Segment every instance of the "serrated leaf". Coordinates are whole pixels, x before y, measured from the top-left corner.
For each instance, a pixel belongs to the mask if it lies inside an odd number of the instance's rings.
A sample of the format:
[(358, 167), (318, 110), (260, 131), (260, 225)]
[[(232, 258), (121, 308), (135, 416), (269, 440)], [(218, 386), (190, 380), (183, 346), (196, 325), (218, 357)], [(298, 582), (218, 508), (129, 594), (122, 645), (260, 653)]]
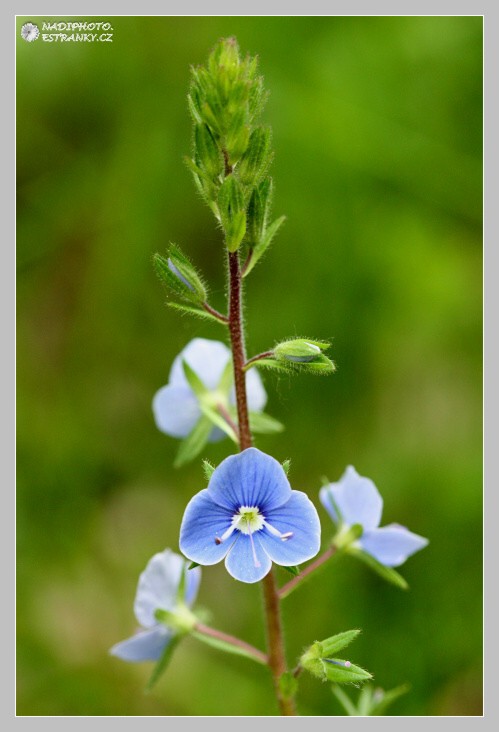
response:
[(373, 697), (374, 704), (373, 702), (368, 713), (371, 716), (383, 716), (386, 710), (394, 701), (408, 692), (410, 688), (410, 684), (403, 684), (391, 690), (384, 692), (382, 698), (377, 702), (375, 702), (377, 692), (375, 690)]
[(341, 659), (322, 659), (324, 675), (327, 680), (337, 683), (360, 683), (372, 679), (372, 674), (359, 666), (352, 664), (345, 666), (348, 662)]
[(371, 569), (377, 573), (383, 579), (401, 589), (407, 590), (409, 586), (405, 579), (395, 570), (380, 563), (371, 555), (364, 551), (355, 547), (349, 547), (346, 551), (362, 561)]
[(204, 459), (202, 462), (203, 471), (206, 479), (209, 482), (215, 470), (215, 466), (212, 465), (208, 460)]
[(180, 640), (180, 636), (173, 636), (167, 645), (161, 657), (156, 664), (146, 686), (146, 691), (150, 692), (155, 685), (166, 670), (174, 651)]
[(198, 632), (195, 630), (191, 633), (196, 639), (221, 651), (241, 656), (265, 665), (263, 659), (261, 660), (250, 652), (239, 646), (236, 646), (228, 642), (218, 638), (214, 638), (213, 636)]
[(184, 374), (189, 385), (196, 396), (200, 399), (208, 393), (209, 391), (197, 374), (188, 363), (187, 361), (183, 359), (182, 364)]
[(263, 235), (259, 241), (254, 247), (250, 258), (244, 272), (244, 278), (248, 275), (269, 247), (282, 224), (283, 224), (286, 218), (285, 216), (282, 216), (277, 219), (269, 226), (266, 229)]
[(225, 325), (222, 321), (210, 313), (202, 309), (181, 304), (179, 303), (170, 302), (166, 303), (168, 307), (189, 315), (214, 322)]
[(277, 420), (269, 415), (262, 412), (250, 412), (249, 415), (250, 428), (252, 432), (263, 434), (273, 434), (281, 432), (284, 430), (284, 426)]
[(207, 443), (210, 435), (213, 428), (212, 423), (207, 417), (202, 416), (196, 424), (191, 432), (182, 442), (179, 449), (174, 463), (174, 467), (181, 467), (195, 458), (203, 449)]
[(218, 427), (232, 440), (238, 445), (239, 441), (238, 437), (232, 427), (217, 410), (201, 400), (200, 405), (201, 410), (206, 418), (210, 420), (212, 424)]
[(340, 633), (321, 641), (323, 656), (329, 657), (334, 655), (354, 641), (357, 638), (361, 631), (358, 629), (351, 630)]

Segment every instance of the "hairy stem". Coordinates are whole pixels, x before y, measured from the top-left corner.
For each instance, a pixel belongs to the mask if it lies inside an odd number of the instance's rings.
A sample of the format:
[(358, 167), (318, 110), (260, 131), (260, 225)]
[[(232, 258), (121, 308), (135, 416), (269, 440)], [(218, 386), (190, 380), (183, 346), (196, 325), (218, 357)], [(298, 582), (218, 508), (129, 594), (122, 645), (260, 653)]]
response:
[(249, 359), (244, 365), (244, 369), (247, 370), (255, 363), (258, 361), (268, 358), (270, 358), (274, 356), (274, 352), (272, 351), (268, 351), (256, 355)]
[(337, 550), (332, 544), (328, 549), (310, 564), (298, 575), (281, 587), (278, 591), (278, 595), (280, 599), (287, 597), (291, 592), (314, 572), (319, 568), (335, 554)]
[(210, 627), (198, 622), (195, 627), (195, 630), (199, 633), (227, 643), (244, 651), (255, 658), (257, 662), (267, 665), (268, 663), (268, 659), (267, 655), (247, 642), (218, 630)]
[(224, 315), (212, 307), (206, 302), (202, 302), (202, 306), (204, 310), (212, 315), (216, 318), (221, 322), (225, 324), (228, 324), (228, 318)]
[[(239, 442), (241, 451), (252, 446), (252, 437), (250, 432), (244, 369), (246, 360), (242, 316), (242, 279), (238, 252), (228, 252), (229, 268), (229, 328), (232, 350), (235, 388), (239, 430)], [(262, 581), (267, 633), (268, 665), (272, 673), (275, 691), (281, 715), (286, 716), (292, 716), (296, 715), (294, 700), (283, 695), (280, 686), (280, 678), (286, 670), (286, 665), (280, 615), (279, 597), (272, 568)]]

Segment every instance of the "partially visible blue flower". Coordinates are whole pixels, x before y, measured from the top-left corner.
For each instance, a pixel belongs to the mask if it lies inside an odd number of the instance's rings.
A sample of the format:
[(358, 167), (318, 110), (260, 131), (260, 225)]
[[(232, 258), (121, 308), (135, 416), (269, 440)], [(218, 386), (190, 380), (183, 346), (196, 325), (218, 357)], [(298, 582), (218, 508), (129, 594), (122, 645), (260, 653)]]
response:
[(195, 495), (187, 505), (180, 530), (180, 549), (185, 556), (201, 565), (213, 565), (225, 558), (225, 566), (232, 577), (243, 582), (251, 583), (259, 581), (270, 571), (272, 562), (285, 566), (297, 565), (315, 556), (320, 548), (320, 524), (317, 511), (305, 493), (292, 490), (282, 466), (278, 461), (255, 448), (250, 448), (227, 458), (215, 469), (207, 488)]
[(395, 567), (404, 563), (408, 557), (427, 546), (429, 540), (411, 532), (405, 527), (395, 523), (379, 528), (382, 513), (383, 501), (375, 485), (370, 479), (358, 475), (354, 467), (349, 466), (339, 481), (323, 487), (320, 492), (320, 500), (335, 523), (341, 526), (341, 534), (346, 533), (353, 525), (361, 525), (362, 533), (354, 545), (359, 547), (382, 564), (389, 567)]
[[(168, 384), (160, 389), (153, 398), (153, 411), (156, 424), (160, 431), (177, 438), (185, 438), (192, 430), (202, 415), (197, 397), (188, 383), (181, 363), (185, 360), (207, 388), (212, 391), (216, 391), (231, 355), (230, 351), (224, 343), (195, 337), (175, 359), (171, 367)], [(248, 402), (250, 411), (261, 412), (265, 407), (267, 396), (258, 372), (251, 369), (246, 375)], [(212, 442), (222, 439), (225, 435), (219, 428), (214, 427), (208, 440)], [(229, 404), (235, 405), (235, 397), (233, 389), (228, 398)], [(227, 395), (220, 394), (221, 401), (227, 399)]]
[(173, 614), (180, 613), (192, 605), (196, 597), (202, 572), (197, 568), (187, 571), (187, 564), (183, 558), (169, 549), (153, 556), (140, 576), (135, 599), (134, 610), (136, 618), (141, 627), (134, 636), (118, 643), (110, 649), (110, 653), (124, 660), (134, 662), (150, 660), (157, 661), (178, 630), (168, 627), (157, 620), (155, 614), (157, 610), (167, 611)]

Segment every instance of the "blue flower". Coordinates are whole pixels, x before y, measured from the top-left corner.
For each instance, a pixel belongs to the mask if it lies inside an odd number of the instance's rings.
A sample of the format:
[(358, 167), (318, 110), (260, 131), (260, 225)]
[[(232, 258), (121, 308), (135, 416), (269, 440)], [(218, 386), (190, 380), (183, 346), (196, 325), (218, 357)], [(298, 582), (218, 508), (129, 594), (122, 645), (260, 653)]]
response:
[(362, 533), (354, 545), (359, 547), (386, 567), (395, 567), (404, 563), (408, 557), (427, 546), (428, 540), (411, 532), (406, 528), (397, 524), (392, 524), (379, 528), (383, 505), (382, 498), (373, 482), (368, 478), (359, 476), (353, 467), (349, 465), (339, 482), (330, 484), (320, 490), (320, 500), (335, 523), (341, 525), (340, 536), (347, 533), (352, 526), (361, 525)]
[[(169, 377), (169, 383), (158, 391), (153, 398), (153, 411), (156, 424), (160, 431), (177, 438), (185, 438), (192, 431), (202, 414), (197, 397), (189, 385), (184, 372), (182, 362), (186, 362), (209, 390), (216, 392), (231, 355), (230, 351), (224, 343), (195, 337), (175, 359), (172, 365)], [(248, 398), (249, 411), (261, 412), (265, 407), (267, 396), (257, 370), (250, 370), (246, 375), (246, 382)], [(208, 440), (213, 442), (221, 439), (225, 436), (221, 429), (214, 427)], [(234, 390), (228, 396), (228, 404), (235, 405)], [(227, 395), (220, 392), (219, 397), (223, 407), (227, 399)]]
[(180, 548), (183, 554), (198, 564), (213, 565), (224, 559), (227, 570), (235, 579), (249, 583), (260, 581), (270, 570), (272, 562), (285, 566), (296, 565), (314, 557), (320, 548), (320, 522), (315, 508), (304, 492), (292, 490), (283, 468), (278, 461), (255, 448), (250, 448), (227, 458), (215, 469), (207, 488), (195, 495), (187, 505), (180, 530)]
[(110, 649), (110, 653), (124, 660), (133, 662), (150, 660), (155, 661), (161, 657), (166, 647), (178, 632), (178, 627), (170, 628), (156, 620), (156, 610), (165, 611), (181, 618), (186, 615), (186, 609), (192, 605), (197, 594), (201, 573), (199, 568), (187, 571), (187, 564), (183, 558), (169, 549), (153, 556), (140, 576), (134, 604), (134, 611), (141, 628), (135, 635), (116, 644)]

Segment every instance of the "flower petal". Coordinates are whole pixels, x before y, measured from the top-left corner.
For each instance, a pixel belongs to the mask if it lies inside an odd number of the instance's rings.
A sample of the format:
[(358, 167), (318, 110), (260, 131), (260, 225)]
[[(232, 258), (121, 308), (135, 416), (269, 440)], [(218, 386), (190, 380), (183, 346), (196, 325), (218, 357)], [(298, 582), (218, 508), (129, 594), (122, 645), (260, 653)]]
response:
[(362, 549), (386, 566), (395, 567), (404, 563), (408, 557), (427, 546), (429, 542), (427, 539), (411, 532), (404, 527), (394, 524), (384, 527), (365, 532), (358, 541)]
[(171, 639), (173, 634), (168, 629), (160, 625), (156, 625), (153, 629), (142, 631), (131, 637), (114, 645), (110, 650), (110, 654), (118, 657), (125, 661), (136, 662), (149, 660), (156, 661), (160, 658), (166, 646)]
[(145, 569), (140, 575), (134, 605), (134, 610), (137, 620), (143, 627), (148, 628), (158, 625), (154, 615), (155, 609), (171, 610), (177, 603), (177, 594), (185, 561), (182, 557), (166, 548), (162, 553), (155, 554), (148, 563)]
[(291, 495), (291, 488), (281, 464), (277, 460), (255, 448), (249, 448), (238, 454), (230, 456), (220, 463), (214, 472), (207, 489), (212, 500), (220, 506), (225, 507), (233, 513), (237, 512), (241, 506), (259, 507), (261, 511), (265, 513), (286, 503)]
[(195, 338), (187, 345), (175, 359), (172, 365), (169, 378), (169, 384), (188, 386), (181, 361), (185, 360), (198, 376), (206, 387), (211, 390), (215, 389), (218, 385), (230, 355), (230, 351), (224, 343), (201, 338)]
[(292, 532), (293, 536), (285, 541), (275, 536), (265, 527), (254, 536), (261, 544), (265, 551), (275, 563), (286, 566), (291, 566), (307, 561), (316, 555), (320, 548), (321, 527), (317, 512), (313, 504), (305, 493), (293, 490), (291, 497), (287, 503), (275, 510), (268, 512), (265, 517), (269, 524), (283, 534)]
[(208, 489), (204, 489), (193, 497), (188, 504), (183, 517), (180, 532), (180, 551), (191, 560), (202, 565), (211, 565), (223, 560), (236, 538), (235, 533), (222, 543), (217, 544), (215, 538), (220, 538), (231, 525), (233, 513), (225, 508), (216, 504), (210, 497)]
[(253, 534), (253, 548), (249, 535), (238, 533), (237, 541), (233, 545), (225, 560), (225, 566), (230, 575), (241, 582), (250, 583), (254, 583), (260, 580), (270, 571), (271, 565), (271, 559), (261, 545), (256, 539), (256, 533)]
[(184, 438), (191, 432), (201, 415), (198, 402), (191, 389), (185, 385), (170, 385), (161, 388), (155, 395), (153, 399), (153, 411), (156, 424), (159, 430), (173, 437)]
[[(322, 488), (320, 492), (320, 500), (335, 523), (339, 523), (340, 517), (347, 525), (361, 524), (365, 531), (377, 528), (381, 519), (383, 501), (374, 483), (369, 479), (358, 474), (353, 466), (349, 466), (339, 481)], [(336, 506), (341, 513), (341, 517), (337, 516)]]

